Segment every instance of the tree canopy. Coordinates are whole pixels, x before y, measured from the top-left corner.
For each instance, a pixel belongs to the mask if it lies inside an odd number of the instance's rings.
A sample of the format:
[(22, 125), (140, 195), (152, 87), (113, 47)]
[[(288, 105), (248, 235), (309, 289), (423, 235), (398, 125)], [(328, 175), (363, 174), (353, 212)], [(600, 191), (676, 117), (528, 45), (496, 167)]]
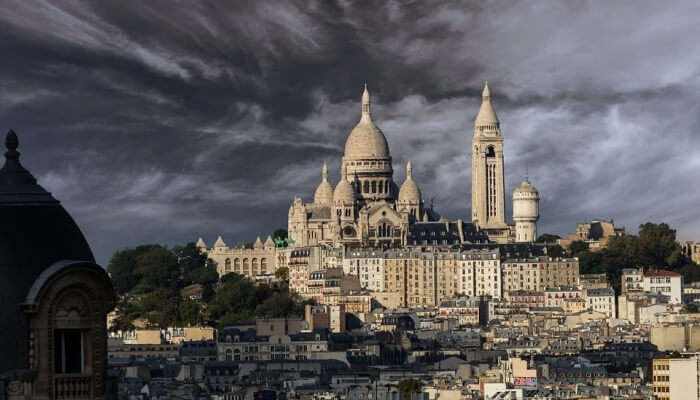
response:
[(692, 282), (700, 280), (700, 270), (696, 264), (682, 254), (680, 245), (676, 240), (676, 231), (672, 229), (665, 223), (657, 224), (649, 222), (640, 225), (638, 235), (631, 235), (615, 236), (608, 239), (607, 246), (597, 251), (591, 251), (584, 242), (573, 242), (569, 248), (569, 255), (579, 257), (580, 274), (601, 273), (606, 273), (610, 282), (619, 294), (622, 269), (629, 268), (653, 268), (666, 269), (678, 272), (683, 276), (685, 282)]
[[(220, 280), (214, 264), (192, 242), (186, 245), (171, 247), (150, 244), (117, 251), (109, 262), (108, 269), (116, 291), (120, 296), (114, 330), (133, 330), (133, 321), (138, 318), (146, 318), (150, 324), (160, 327), (210, 324), (223, 326), (229, 323), (259, 317), (280, 317), (294, 315), (303, 315), (303, 302), (283, 289), (257, 284), (241, 275), (233, 273), (224, 275)], [(277, 271), (277, 275), (285, 277), (289, 274), (285, 267)], [(192, 293), (198, 293), (202, 296), (190, 297)]]
[(536, 242), (539, 243), (556, 243), (557, 240), (561, 238), (559, 235), (545, 233), (537, 237)]

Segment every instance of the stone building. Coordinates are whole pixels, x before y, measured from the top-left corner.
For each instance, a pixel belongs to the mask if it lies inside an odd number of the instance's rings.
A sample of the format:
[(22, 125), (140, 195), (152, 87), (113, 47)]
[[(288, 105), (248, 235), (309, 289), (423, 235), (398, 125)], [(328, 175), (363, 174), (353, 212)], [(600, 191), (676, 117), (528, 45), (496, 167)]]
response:
[[(443, 218), (430, 206), (425, 206), (423, 194), (413, 176), (413, 166), (409, 161), (406, 166), (406, 178), (400, 187), (393, 181), (393, 164), (387, 140), (372, 118), (370, 96), (366, 86), (362, 96), (360, 119), (347, 138), (340, 169), (340, 179), (334, 190), (330, 182), (326, 163), (321, 167), (321, 180), (314, 194), (313, 202), (307, 204), (299, 197), (295, 197), (290, 206), (288, 216), (288, 232), (295, 245), (304, 247), (325, 244), (335, 247), (342, 245), (353, 247), (396, 247), (431, 244), (443, 245), (469, 243), (481, 243), (486, 239), (500, 243), (519, 241), (530, 242), (535, 241), (539, 194), (527, 180), (513, 193), (513, 200), (518, 215), (514, 214), (515, 224), (506, 223), (505, 206), (503, 139), (498, 119), (492, 105), (489, 88), (485, 85), (482, 97), (482, 105), (475, 120), (472, 141), (472, 223), (450, 222)], [(445, 226), (439, 236), (426, 237), (421, 225), (430, 223)], [(521, 236), (515, 234), (518, 228)]]
[(700, 242), (687, 241), (682, 244), (682, 252), (695, 263), (700, 265)]
[(286, 265), (283, 258), (280, 262), (274, 242), (269, 235), (263, 244), (259, 236), (252, 245), (244, 245), (237, 247), (229, 247), (219, 235), (212, 248), (208, 248), (203, 239), (199, 238), (196, 243), (197, 247), (206, 254), (209, 259), (215, 262), (218, 275), (222, 276), (228, 273), (234, 272), (249, 277), (253, 277), (261, 275), (274, 274), (279, 265)]
[(575, 241), (582, 241), (588, 244), (589, 248), (593, 251), (606, 247), (609, 239), (613, 237), (625, 235), (625, 227), (616, 227), (613, 220), (608, 221), (602, 220), (594, 220), (590, 222), (578, 223), (576, 228), (576, 232), (571, 234), (567, 238), (558, 239), (557, 243), (565, 249), (568, 249), (571, 244)]
[(498, 250), (483, 249), (483, 250), (476, 249), (463, 252), (460, 255), (458, 280), (460, 285), (460, 293), (466, 296), (488, 296), (494, 298), (498, 298), (502, 297), (503, 286), (502, 283), (502, 272), (500, 254)]
[(561, 286), (578, 286), (580, 283), (579, 266), (579, 262), (577, 258), (558, 258), (541, 256), (536, 257), (517, 259), (510, 259), (503, 262), (503, 292), (512, 291), (524, 290), (533, 291), (543, 291), (549, 288)]
[(6, 137), (6, 161), (0, 172), (0, 273), (0, 342), (3, 346), (0, 361), (0, 398), (7, 399), (104, 399), (109, 391), (106, 378), (107, 352), (106, 314), (115, 307), (116, 300), (111, 281), (105, 270), (96, 264), (89, 245), (73, 219), (53, 196), (38, 184), (35, 178), (20, 164), (17, 135), (11, 130)]

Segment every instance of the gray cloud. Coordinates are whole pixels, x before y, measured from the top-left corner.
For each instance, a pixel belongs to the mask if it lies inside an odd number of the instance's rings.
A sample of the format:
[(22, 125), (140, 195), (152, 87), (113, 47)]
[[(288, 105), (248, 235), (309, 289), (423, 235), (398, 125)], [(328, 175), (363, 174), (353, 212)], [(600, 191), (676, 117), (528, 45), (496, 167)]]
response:
[(506, 141), (506, 185), (510, 192), (525, 175), (525, 169), (541, 193), (541, 232), (569, 233), (578, 221), (597, 217), (612, 218), (632, 230), (647, 220), (670, 222), (684, 239), (700, 240), (700, 192), (695, 190), (700, 162), (700, 119), (693, 110), (700, 102), (700, 53), (693, 38), (700, 36), (700, 3), (688, 1), (670, 5), (651, 1), (626, 4), (497, 1), (467, 5), (460, 1), (362, 3), (318, 1), (274, 3), (209, 1), (179, 7), (170, 2), (11, 1), (1, 9), (0, 121), (19, 132), (24, 163), (65, 205), (85, 231), (100, 262), (106, 262), (114, 250), (146, 242), (181, 243), (203, 236), (211, 242), (220, 232), (229, 243), (253, 239), (286, 224), (287, 207), (295, 194), (310, 200), (320, 177), (320, 165), (326, 160), (336, 182), (345, 139), (358, 117), (361, 86), (367, 80), (373, 93), (375, 119), (390, 141), (397, 184), (404, 180), (404, 163), (410, 159), (422, 190), (447, 217), (466, 219), (469, 215), (471, 131), (483, 81), (489, 79)]

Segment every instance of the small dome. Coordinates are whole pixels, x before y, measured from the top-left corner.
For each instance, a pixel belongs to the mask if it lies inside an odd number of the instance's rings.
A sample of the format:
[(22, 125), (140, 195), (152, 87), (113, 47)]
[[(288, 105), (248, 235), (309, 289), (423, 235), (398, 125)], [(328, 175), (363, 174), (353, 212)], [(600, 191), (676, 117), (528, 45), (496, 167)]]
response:
[(526, 179), (515, 189), (514, 194), (519, 193), (531, 193), (538, 194), (538, 192), (536, 188)]
[(345, 202), (354, 203), (356, 196), (355, 191), (352, 185), (347, 180), (345, 172), (343, 172), (342, 176), (335, 189), (333, 196), (333, 201), (337, 203), (338, 202)]
[(422, 197), (420, 190), (418, 186), (412, 178), (412, 169), (411, 164), (409, 161), (407, 164), (407, 176), (399, 191), (399, 201), (406, 202), (420, 202)]
[(390, 156), (389, 147), (386, 138), (380, 129), (376, 126), (372, 120), (370, 112), (370, 95), (365, 85), (362, 101), (362, 115), (360, 120), (351, 132), (346, 141), (344, 157), (349, 158), (387, 158)]
[(322, 173), (322, 178), (321, 182), (317, 188), (314, 195), (314, 203), (319, 204), (326, 205), (330, 205), (333, 200), (333, 189), (328, 180), (327, 175), (327, 166), (324, 162)]

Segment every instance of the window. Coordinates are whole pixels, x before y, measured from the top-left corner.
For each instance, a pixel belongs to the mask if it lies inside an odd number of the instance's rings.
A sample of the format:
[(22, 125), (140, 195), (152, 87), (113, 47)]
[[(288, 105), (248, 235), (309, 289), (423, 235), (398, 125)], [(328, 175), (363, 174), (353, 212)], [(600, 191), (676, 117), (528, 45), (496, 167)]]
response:
[(55, 349), (54, 353), (55, 365), (55, 372), (58, 374), (80, 374), (84, 372), (84, 363), (85, 359), (83, 343), (83, 334), (81, 330), (77, 329), (56, 329), (54, 333), (55, 343), (54, 341)]

